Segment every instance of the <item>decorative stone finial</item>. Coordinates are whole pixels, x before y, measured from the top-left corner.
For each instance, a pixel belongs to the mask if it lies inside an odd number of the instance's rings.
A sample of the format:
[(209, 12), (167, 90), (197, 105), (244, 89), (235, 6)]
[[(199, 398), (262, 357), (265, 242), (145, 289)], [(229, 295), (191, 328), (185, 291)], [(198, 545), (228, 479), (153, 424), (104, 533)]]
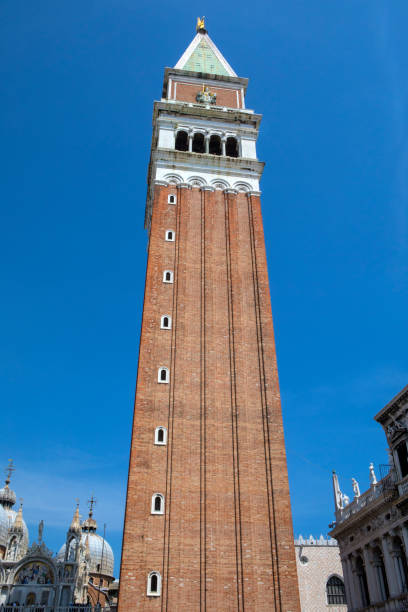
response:
[(76, 500), (76, 508), (71, 522), (70, 529), (69, 530), (76, 533), (81, 531), (81, 527), (80, 523), (79, 506), (79, 500)]
[(14, 531), (23, 531), (23, 515), (22, 511), (23, 505), (23, 501), (21, 498), (20, 502), (20, 506), (15, 519), (14, 521), (13, 528)]
[(44, 523), (44, 522), (45, 521), (41, 520), (38, 527), (38, 544), (41, 545), (43, 537)]

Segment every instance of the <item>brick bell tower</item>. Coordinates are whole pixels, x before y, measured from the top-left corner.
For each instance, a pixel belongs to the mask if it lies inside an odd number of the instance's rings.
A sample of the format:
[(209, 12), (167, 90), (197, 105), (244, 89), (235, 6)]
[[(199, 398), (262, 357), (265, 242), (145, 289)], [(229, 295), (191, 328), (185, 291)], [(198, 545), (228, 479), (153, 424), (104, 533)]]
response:
[(246, 79), (238, 77), (207, 34), (203, 20), (198, 20), (197, 34), (174, 68), (166, 68), (161, 101), (154, 103), (152, 142), (145, 223), (150, 236), (128, 485), (120, 582), (119, 611), (216, 612), (299, 612), (299, 602), (286, 461), (259, 188), (264, 163), (257, 159), (256, 146), (261, 116), (245, 108)]

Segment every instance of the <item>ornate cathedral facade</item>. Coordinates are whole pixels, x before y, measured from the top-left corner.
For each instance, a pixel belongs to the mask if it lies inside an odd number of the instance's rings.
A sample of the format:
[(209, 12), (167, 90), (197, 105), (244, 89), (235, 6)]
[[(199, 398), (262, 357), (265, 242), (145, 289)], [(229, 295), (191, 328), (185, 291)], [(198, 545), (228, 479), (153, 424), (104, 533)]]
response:
[(16, 495), (10, 487), (10, 478), (13, 468), (10, 464), (5, 485), (0, 491), (0, 605), (32, 609), (30, 606), (44, 606), (40, 609), (56, 609), (78, 603), (105, 606), (110, 602), (109, 590), (114, 580), (113, 574), (114, 562), (113, 552), (108, 542), (97, 533), (97, 524), (93, 516), (93, 500), (91, 501), (88, 519), (81, 522), (78, 505), (75, 511), (63, 545), (57, 555), (48, 549), (43, 540), (43, 521), (40, 522), (37, 541), (29, 545), (29, 533), (23, 517), (22, 505), (15, 511)]

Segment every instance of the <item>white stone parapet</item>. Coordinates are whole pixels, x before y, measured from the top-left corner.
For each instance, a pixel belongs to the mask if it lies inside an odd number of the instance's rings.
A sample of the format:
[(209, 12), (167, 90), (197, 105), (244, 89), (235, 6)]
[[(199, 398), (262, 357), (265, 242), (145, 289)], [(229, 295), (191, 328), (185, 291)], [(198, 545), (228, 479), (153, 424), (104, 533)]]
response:
[(318, 539), (311, 535), (307, 538), (303, 538), (300, 534), (299, 537), (294, 539), (295, 546), (338, 546), (337, 541), (330, 537), (325, 538), (322, 534)]

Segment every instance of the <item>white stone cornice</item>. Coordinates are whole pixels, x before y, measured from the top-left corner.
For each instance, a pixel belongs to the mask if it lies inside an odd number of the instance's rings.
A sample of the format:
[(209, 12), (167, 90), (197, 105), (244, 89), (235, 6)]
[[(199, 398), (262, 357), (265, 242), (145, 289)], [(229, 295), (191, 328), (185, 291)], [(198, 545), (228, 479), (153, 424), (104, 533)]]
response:
[(211, 185), (203, 185), (199, 188), (203, 191), (215, 191), (215, 187)]
[(168, 187), (169, 185), (169, 183), (168, 182), (163, 180), (155, 179), (154, 181), (154, 185), (157, 186), (161, 186)]
[(261, 191), (257, 191), (253, 190), (252, 191), (248, 191), (247, 194), (248, 196), (252, 196), (259, 197), (261, 196)]
[(192, 185), (188, 183), (182, 182), (183, 183), (179, 183), (175, 186), (180, 189), (191, 189), (192, 187)]
[(237, 195), (238, 193), (239, 192), (235, 189), (231, 188), (226, 188), (224, 191), (224, 193), (229, 194)]

